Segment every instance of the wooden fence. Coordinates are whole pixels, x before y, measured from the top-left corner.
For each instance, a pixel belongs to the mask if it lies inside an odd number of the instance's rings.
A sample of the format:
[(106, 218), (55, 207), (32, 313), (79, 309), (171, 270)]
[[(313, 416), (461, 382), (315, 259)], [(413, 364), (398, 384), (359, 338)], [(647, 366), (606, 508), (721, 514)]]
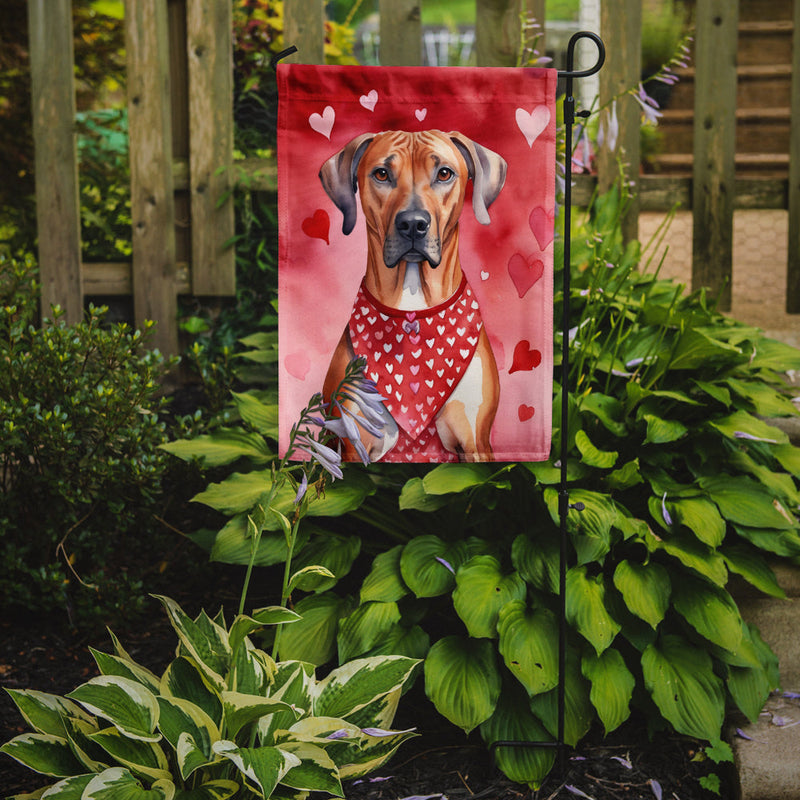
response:
[[(157, 320), (156, 344), (164, 353), (178, 350), (176, 295), (225, 296), (235, 292), (234, 251), (227, 244), (234, 232), (232, 192), (238, 176), (245, 176), (250, 189), (275, 190), (275, 162), (252, 159), (233, 165), (231, 0), (126, 0), (126, 36), (133, 234), (132, 263), (81, 264), (70, 0), (29, 0), (39, 247), (43, 310), (60, 303), (69, 322), (80, 319), (87, 296), (133, 295), (135, 320)], [(694, 214), (693, 284), (727, 289), (722, 305), (730, 305), (733, 211), (738, 208), (789, 209), (788, 312), (800, 314), (800, 3), (794, 3), (791, 153), (789, 179), (736, 179), (734, 169), (738, 3), (733, 0), (696, 0), (694, 159), (693, 177), (643, 176), (629, 168), (627, 178), (636, 185), (637, 198), (625, 224), (628, 238), (636, 235), (639, 210), (667, 210), (678, 202)], [(602, 0), (601, 32), (609, 55), (600, 76), (600, 103), (639, 83), (642, 0)], [(479, 66), (503, 66), (516, 64), (521, 12), (544, 20), (545, 0), (476, 0), (476, 58)], [(421, 0), (380, 0), (381, 61), (386, 65), (414, 65), (421, 62)], [(580, 176), (573, 197), (577, 203), (586, 202), (597, 182), (604, 188), (618, 175), (617, 160), (639, 165), (639, 107), (629, 95), (619, 102), (620, 134), (613, 152), (601, 151), (597, 177)], [(324, 0), (285, 0), (285, 41), (299, 47), (293, 61), (323, 63)]]

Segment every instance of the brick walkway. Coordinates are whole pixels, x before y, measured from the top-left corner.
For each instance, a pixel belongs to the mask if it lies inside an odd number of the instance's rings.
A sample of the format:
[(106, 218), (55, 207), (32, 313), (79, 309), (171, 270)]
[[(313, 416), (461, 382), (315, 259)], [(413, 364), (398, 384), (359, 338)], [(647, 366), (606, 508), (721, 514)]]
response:
[[(742, 210), (734, 212), (734, 249), (732, 317), (742, 322), (759, 327), (769, 336), (800, 347), (800, 315), (790, 315), (785, 312), (788, 212), (779, 210)], [(653, 259), (650, 269), (655, 267), (666, 244), (668, 249), (661, 274), (691, 286), (692, 214), (686, 210), (676, 214), (657, 257)], [(648, 212), (641, 215), (639, 237), (644, 245), (649, 241), (664, 218), (665, 214)]]

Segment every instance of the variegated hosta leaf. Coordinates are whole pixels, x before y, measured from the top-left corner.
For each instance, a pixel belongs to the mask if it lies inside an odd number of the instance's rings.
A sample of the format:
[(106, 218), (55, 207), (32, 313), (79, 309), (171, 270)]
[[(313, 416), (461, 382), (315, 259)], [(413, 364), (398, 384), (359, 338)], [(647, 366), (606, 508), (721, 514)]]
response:
[(494, 644), (488, 640), (449, 636), (439, 640), (432, 646), (424, 665), (426, 693), (441, 714), (468, 733), (491, 716), (495, 709), (501, 690), (501, 678), (497, 666)]
[(66, 734), (62, 718), (69, 716), (91, 722), (92, 718), (79, 706), (72, 701), (59, 696), (34, 690), (5, 689), (12, 699), (28, 725), (37, 732), (62, 737)]
[(313, 706), (315, 715), (346, 718), (376, 700), (399, 690), (411, 676), (419, 661), (401, 656), (387, 656), (357, 659), (347, 663), (335, 669), (316, 685)]
[(465, 624), (470, 636), (477, 638), (495, 638), (497, 634), (497, 622), (500, 609), (508, 602), (525, 599), (527, 587), (521, 576), (516, 572), (504, 575), (499, 562), (494, 556), (480, 555), (472, 558), (458, 569), (456, 577), (457, 586), (453, 594), (453, 604), (457, 614)]
[(622, 559), (616, 567), (613, 578), (614, 585), (621, 593), (629, 610), (647, 623), (654, 629), (663, 619), (669, 604), (671, 585), (669, 574), (665, 567), (653, 561), (643, 564)]
[(89, 737), (100, 729), (95, 719), (90, 722), (72, 717), (66, 717), (64, 721), (66, 733), (73, 752), (84, 767), (83, 772), (97, 773), (108, 767), (108, 762), (97, 760), (104, 755), (100, 752)]
[(635, 683), (635, 678), (628, 669), (621, 654), (616, 649), (610, 648), (598, 656), (588, 652), (582, 659), (582, 673), (591, 683), (590, 699), (598, 714), (607, 734), (619, 727), (630, 715), (630, 703)]
[(230, 780), (221, 779), (206, 782), (195, 788), (187, 790), (178, 790), (175, 796), (174, 800), (227, 800), (235, 795), (240, 790), (240, 784)]
[(292, 707), (287, 703), (273, 698), (227, 691), (222, 693), (225, 723), (225, 729), (229, 736), (235, 737), (244, 726), (256, 721), (265, 716), (280, 711), (288, 711), (294, 713)]
[(158, 780), (170, 780), (169, 764), (165, 755), (160, 746), (152, 742), (136, 740), (123, 735), (115, 728), (111, 727), (90, 735), (90, 739), (105, 750), (115, 761), (129, 768), (133, 774), (146, 778), (151, 781)]
[[(480, 726), (481, 737), (489, 747), (497, 741), (551, 742), (553, 739), (541, 723), (532, 713), (528, 704), (528, 699), (523, 689), (510, 683), (504, 688), (494, 714)], [(500, 746), (495, 751), (495, 759), (497, 765), (507, 777), (514, 781), (525, 784), (534, 789), (538, 789), (543, 779), (549, 774), (555, 759), (555, 748)]]
[(337, 766), (323, 748), (307, 742), (287, 741), (278, 746), (281, 750), (295, 756), (300, 760), (300, 764), (290, 769), (283, 777), (280, 782), (284, 785), (298, 790), (311, 791), (321, 791), (337, 797), (344, 797)]
[(228, 677), (228, 682), (231, 689), (247, 694), (263, 695), (267, 694), (275, 673), (276, 666), (274, 660), (265, 652), (254, 647), (248, 638), (235, 652), (230, 675)]
[(676, 581), (673, 590), (673, 604), (676, 610), (703, 636), (710, 641), (727, 650), (735, 652), (741, 643), (743, 634), (742, 619), (735, 603), (726, 590), (702, 580), (687, 575)]
[(141, 684), (154, 693), (158, 692), (160, 682), (158, 677), (149, 670), (127, 658), (108, 654), (89, 648), (96, 662), (101, 673), (105, 675), (115, 675), (133, 680)]
[(397, 731), (384, 731), (378, 736), (369, 735), (366, 731), (371, 729), (362, 729), (363, 736), (360, 746), (352, 745), (343, 753), (331, 752), (332, 757), (339, 767), (339, 774), (341, 779), (353, 779), (362, 777), (378, 769), (390, 759), (403, 742), (417, 735), (413, 730)]
[(160, 735), (156, 730), (159, 712), (158, 704), (154, 695), (138, 682), (122, 677), (101, 675), (80, 686), (67, 696), (77, 701), (89, 712), (109, 721), (122, 733), (131, 738), (146, 741), (159, 741)]
[(206, 763), (213, 759), (211, 745), (220, 738), (220, 732), (214, 721), (198, 706), (182, 698), (158, 697), (160, 710), (159, 728), (167, 741), (178, 752), (182, 735), (191, 737), (191, 742), (185, 742), (183, 746), (184, 755), (191, 753), (192, 770), (183, 772), (186, 758), (182, 759), (181, 770), (184, 779), (196, 768), (198, 759), (194, 751), (199, 751)]
[(554, 615), (548, 609), (528, 609), (524, 601), (518, 600), (509, 603), (500, 610), (497, 628), (499, 635), (498, 648), (508, 668), (531, 696), (549, 690), (558, 684), (558, 626)]
[(215, 688), (222, 690), (225, 685), (224, 676), (230, 668), (231, 651), (226, 630), (203, 614), (195, 621), (188, 617), (176, 602), (164, 596), (157, 596), (167, 611), (172, 625), (186, 653), (193, 659)]
[[(47, 788), (41, 795), (40, 800), (48, 800), (49, 797), (55, 800), (81, 800), (85, 788), (96, 775), (92, 774), (73, 776), (60, 781)], [(9, 800), (23, 800), (28, 797), (32, 800), (40, 795), (35, 794), (10, 797)]]
[(355, 657), (363, 655), (386, 637), (388, 633), (400, 620), (400, 612), (396, 602), (368, 602), (360, 605), (349, 615), (340, 620), (337, 639), (340, 664)]
[(566, 581), (566, 614), (568, 622), (592, 644), (598, 654), (602, 653), (611, 643), (616, 635), (621, 629), (621, 625), (613, 618), (606, 607), (605, 598), (606, 589), (603, 573), (593, 577), (588, 575), (586, 566), (575, 566), (568, 571)]
[(127, 769), (119, 767), (115, 767), (106, 770), (93, 778), (87, 785), (80, 800), (174, 800), (176, 788), (171, 781), (158, 781), (153, 784), (150, 789), (145, 789), (140, 782)]
[(370, 572), (363, 581), (360, 594), (360, 600), (362, 604), (369, 601), (396, 602), (410, 592), (403, 580), (400, 567), (400, 559), (403, 548), (401, 544), (375, 557)]
[(299, 757), (271, 746), (252, 748), (240, 748), (232, 741), (222, 740), (215, 743), (213, 747), (215, 753), (231, 761), (244, 776), (262, 792), (263, 796), (268, 798), (278, 784), (288, 771), (301, 763)]
[(198, 668), (194, 662), (184, 657), (178, 657), (168, 666), (161, 679), (160, 694), (165, 697), (173, 697), (188, 701), (200, 708), (219, 726), (222, 720), (222, 704), (220, 695)]
[(271, 606), (254, 611), (252, 615), (238, 615), (231, 626), (228, 635), (229, 645), (234, 653), (247, 636), (266, 625), (271, 625), (295, 622), (301, 619), (300, 615), (289, 609), (279, 606)]
[(279, 711), (259, 720), (258, 730), (261, 743), (275, 744), (274, 735), (276, 731), (288, 729), (297, 721), (297, 715), (310, 713), (313, 691), (316, 684), (313, 665), (297, 661), (287, 661), (278, 663), (270, 695), (272, 699), (284, 702), (294, 710)]
[(86, 771), (83, 766), (75, 757), (67, 740), (50, 734), (26, 733), (13, 738), (0, 747), (0, 752), (4, 753), (34, 771), (42, 774), (57, 777), (64, 777), (82, 774)]
[(664, 635), (658, 642), (649, 646), (642, 655), (642, 666), (645, 685), (662, 714), (679, 733), (707, 740), (715, 740), (719, 738), (724, 715), (724, 693), (721, 681), (714, 673), (710, 656), (704, 651), (692, 646), (684, 639), (676, 635)]

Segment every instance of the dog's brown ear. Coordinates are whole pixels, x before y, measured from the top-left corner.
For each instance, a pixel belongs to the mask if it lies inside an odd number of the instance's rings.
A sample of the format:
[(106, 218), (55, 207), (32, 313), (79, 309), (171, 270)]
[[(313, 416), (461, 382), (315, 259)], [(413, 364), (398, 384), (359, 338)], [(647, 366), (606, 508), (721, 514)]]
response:
[(477, 221), (486, 226), (490, 221), (487, 209), (496, 198), (503, 187), (505, 180), (507, 168), (506, 162), (500, 155), (473, 141), (459, 132), (450, 132), (450, 139), (459, 150), (464, 158), (473, 180), (473, 208)]
[(357, 170), (359, 162), (367, 147), (374, 137), (374, 133), (360, 134), (352, 140), (340, 151), (325, 162), (320, 170), (319, 175), (323, 187), (330, 198), (343, 214), (342, 231), (347, 236), (354, 228), (357, 215), (356, 193), (357, 187)]

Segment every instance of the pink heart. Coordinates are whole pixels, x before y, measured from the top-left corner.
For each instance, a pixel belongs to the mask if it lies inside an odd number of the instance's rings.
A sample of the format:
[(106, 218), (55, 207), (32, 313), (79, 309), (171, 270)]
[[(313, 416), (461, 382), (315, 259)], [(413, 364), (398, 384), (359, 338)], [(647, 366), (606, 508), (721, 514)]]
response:
[(427, 108), (420, 109), (415, 109), (415, 115), (416, 119), (421, 122), (426, 118), (427, 114)]
[(542, 251), (544, 251), (554, 238), (554, 212), (548, 213), (546, 209), (542, 207), (535, 207), (529, 217), (529, 225)]
[(518, 409), (518, 416), (520, 421), (523, 422), (530, 420), (534, 416), (535, 412), (535, 407), (524, 404), (521, 404)]
[(321, 115), (317, 113), (312, 113), (309, 117), (309, 124), (312, 129), (329, 139), (335, 119), (335, 110), (330, 106), (326, 106)]
[(284, 362), (287, 372), (294, 377), (300, 380), (304, 380), (310, 369), (311, 364), (309, 355), (304, 352), (297, 352), (286, 355)]
[(323, 209), (317, 209), (312, 216), (303, 220), (301, 226), (304, 233), (311, 238), (318, 238), (323, 240), (329, 245), (329, 237), (330, 221), (328, 213)]
[(520, 298), (522, 298), (537, 281), (542, 277), (544, 270), (544, 265), (541, 259), (536, 258), (532, 255), (526, 259), (521, 253), (515, 253), (508, 262), (508, 272)]
[(411, 389), (411, 390), (415, 395), (418, 391), (420, 386), (419, 382), (411, 382), (409, 385)]
[(525, 137), (529, 147), (531, 147), (536, 138), (546, 129), (550, 121), (551, 116), (549, 108), (543, 104), (535, 108), (530, 113), (522, 108), (517, 108), (515, 114), (516, 123)]
[(371, 112), (373, 111), (378, 100), (378, 94), (376, 90), (372, 89), (365, 95), (360, 96), (359, 102), (363, 107)]

